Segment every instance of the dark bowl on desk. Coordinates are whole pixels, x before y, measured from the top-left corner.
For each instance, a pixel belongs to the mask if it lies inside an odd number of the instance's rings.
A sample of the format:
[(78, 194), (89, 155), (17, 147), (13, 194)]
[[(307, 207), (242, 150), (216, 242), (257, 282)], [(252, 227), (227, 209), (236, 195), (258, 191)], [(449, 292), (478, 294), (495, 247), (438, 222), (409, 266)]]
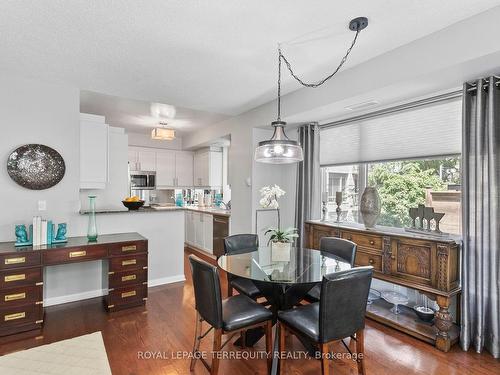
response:
[(122, 201), (123, 205), (129, 209), (130, 210), (137, 210), (144, 205), (145, 201), (143, 200), (139, 200), (141, 201)]

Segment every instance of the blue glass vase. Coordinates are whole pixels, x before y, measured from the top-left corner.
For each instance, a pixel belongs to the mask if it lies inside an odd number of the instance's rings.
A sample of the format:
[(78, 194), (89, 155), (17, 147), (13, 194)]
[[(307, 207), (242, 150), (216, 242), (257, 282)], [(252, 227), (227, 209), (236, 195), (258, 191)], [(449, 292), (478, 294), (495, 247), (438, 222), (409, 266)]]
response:
[(93, 242), (97, 241), (97, 237), (98, 237), (96, 220), (95, 203), (96, 196), (94, 195), (90, 195), (88, 196), (89, 200), (89, 211), (88, 213), (89, 217), (88, 226), (87, 237), (89, 242)]

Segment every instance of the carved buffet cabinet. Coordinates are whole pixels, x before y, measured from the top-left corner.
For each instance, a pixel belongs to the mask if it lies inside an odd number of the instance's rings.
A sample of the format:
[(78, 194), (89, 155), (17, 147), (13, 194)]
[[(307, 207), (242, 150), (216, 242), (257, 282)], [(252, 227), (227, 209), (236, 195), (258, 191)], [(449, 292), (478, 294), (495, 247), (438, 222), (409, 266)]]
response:
[(108, 290), (108, 294), (104, 298), (104, 304), (106, 309), (111, 312), (145, 304), (147, 297), (148, 249), (148, 240), (136, 233), (100, 235), (97, 242), (88, 242), (86, 237), (77, 237), (69, 238), (67, 243), (62, 243), (36, 247), (15, 247), (13, 242), (6, 242), (0, 243), (0, 336), (8, 335), (42, 328), (44, 312), (43, 307), (43, 266), (49, 266), (88, 261), (103, 260), (103, 274), (102, 285), (104, 290)]
[(458, 340), (459, 332), (449, 311), (450, 304), (454, 296), (458, 297), (460, 292), (459, 277), (459, 257), (460, 243), (459, 239), (450, 237), (441, 237), (405, 231), (401, 229), (382, 227), (368, 230), (359, 224), (329, 223), (318, 221), (308, 221), (305, 227), (305, 247), (319, 249), (319, 242), (322, 237), (329, 236), (344, 238), (357, 244), (355, 264), (360, 266), (373, 265), (375, 278), (417, 290), (436, 301), (440, 309), (435, 313), (434, 325), (419, 320), (413, 312), (406, 309), (397, 316), (388, 309), (393, 306), (382, 300), (375, 301), (367, 307), (367, 317), (405, 332), (415, 337), (433, 344), (442, 351), (448, 351), (453, 343)]

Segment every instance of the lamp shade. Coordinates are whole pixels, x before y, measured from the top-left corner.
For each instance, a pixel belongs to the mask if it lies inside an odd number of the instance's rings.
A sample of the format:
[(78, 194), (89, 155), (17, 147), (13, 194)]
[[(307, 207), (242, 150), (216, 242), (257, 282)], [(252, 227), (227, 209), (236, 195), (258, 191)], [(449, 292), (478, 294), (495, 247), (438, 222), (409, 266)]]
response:
[(157, 128), (153, 129), (151, 134), (151, 138), (157, 140), (174, 140), (175, 138), (175, 131), (174, 129), (164, 128)]
[(299, 162), (303, 160), (303, 151), (301, 146), (295, 141), (289, 139), (284, 132), (285, 122), (281, 121), (276, 121), (271, 124), (274, 128), (274, 133), (271, 139), (269, 140), (259, 142), (258, 146), (255, 150), (254, 159), (258, 162), (273, 164), (286, 164)]

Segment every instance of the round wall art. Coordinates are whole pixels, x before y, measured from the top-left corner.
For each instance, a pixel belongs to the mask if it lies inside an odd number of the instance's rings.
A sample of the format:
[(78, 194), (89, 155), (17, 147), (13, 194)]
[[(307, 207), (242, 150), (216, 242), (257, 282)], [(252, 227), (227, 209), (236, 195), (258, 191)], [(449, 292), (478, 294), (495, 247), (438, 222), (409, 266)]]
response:
[(39, 144), (28, 144), (20, 147), (13, 151), (9, 156), (7, 162), (7, 170), (10, 177), (18, 184), (26, 188), (34, 190), (41, 190), (50, 188), (60, 182), (64, 176), (65, 172), (65, 164), (61, 155), (55, 150), (47, 146)]

